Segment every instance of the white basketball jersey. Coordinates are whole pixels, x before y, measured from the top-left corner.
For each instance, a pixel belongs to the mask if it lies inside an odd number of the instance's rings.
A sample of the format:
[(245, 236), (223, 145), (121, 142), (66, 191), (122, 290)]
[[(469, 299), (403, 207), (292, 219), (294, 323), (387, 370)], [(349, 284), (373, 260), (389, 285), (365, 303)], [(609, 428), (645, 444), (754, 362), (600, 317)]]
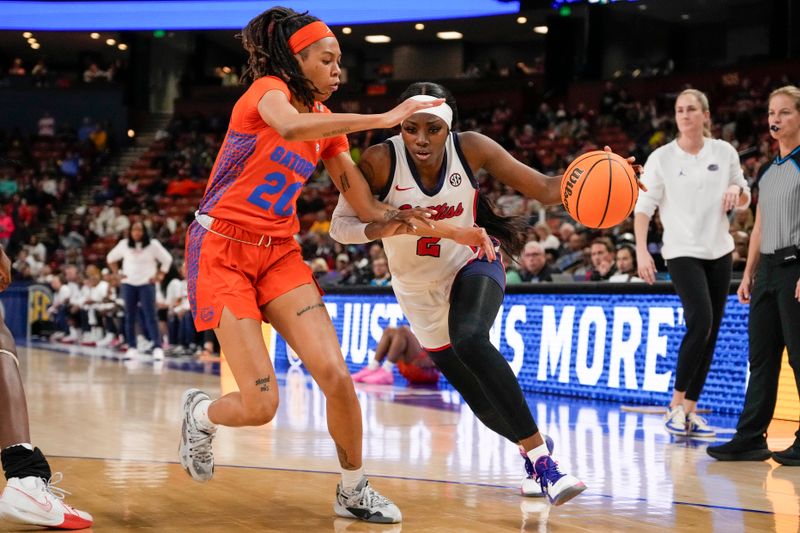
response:
[[(434, 190), (426, 190), (422, 184), (410, 155), (406, 151), (402, 138), (398, 135), (388, 139), (392, 153), (392, 166), (382, 201), (398, 208), (422, 207), (435, 209), (437, 213), (433, 218), (459, 227), (472, 227), (475, 223), (478, 188), (459, 146), (456, 134), (451, 132), (446, 142), (441, 176)], [(393, 278), (403, 283), (417, 284), (438, 281), (451, 277), (478, 254), (471, 247), (458, 244), (450, 239), (402, 235), (382, 240)]]

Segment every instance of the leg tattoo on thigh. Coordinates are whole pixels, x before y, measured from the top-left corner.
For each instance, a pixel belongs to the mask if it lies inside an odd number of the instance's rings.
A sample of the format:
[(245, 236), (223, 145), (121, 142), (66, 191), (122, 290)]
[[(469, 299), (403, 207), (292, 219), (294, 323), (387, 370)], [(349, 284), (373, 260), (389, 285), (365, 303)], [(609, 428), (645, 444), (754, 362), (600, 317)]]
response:
[(319, 304), (310, 305), (303, 308), (296, 312), (297, 316), (300, 316), (307, 312), (317, 308), (324, 308), (326, 304), (322, 303), (317, 303)]

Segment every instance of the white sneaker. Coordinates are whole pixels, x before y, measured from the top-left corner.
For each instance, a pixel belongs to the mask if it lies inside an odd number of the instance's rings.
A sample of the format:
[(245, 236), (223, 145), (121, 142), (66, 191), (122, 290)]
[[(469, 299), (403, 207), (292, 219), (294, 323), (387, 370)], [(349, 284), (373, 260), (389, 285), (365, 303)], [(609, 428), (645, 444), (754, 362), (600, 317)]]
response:
[(153, 349), (153, 353), (152, 353), (154, 360), (159, 361), (163, 361), (165, 356), (164, 351), (161, 347), (157, 347)]
[(106, 347), (110, 345), (114, 341), (115, 337), (113, 333), (106, 333), (104, 337), (98, 341), (97, 342), (97, 346), (100, 347)]
[(84, 529), (92, 526), (93, 518), (89, 513), (75, 509), (63, 501), (65, 496), (69, 492), (54, 486), (62, 480), (61, 472), (56, 472), (47, 483), (40, 478), (35, 476), (20, 478), (10, 478), (0, 498), (0, 520), (21, 524), (33, 525), (64, 529)]
[(134, 348), (128, 348), (125, 353), (123, 357), (123, 359), (137, 359), (139, 355), (138, 349)]
[(366, 477), (362, 478), (353, 490), (346, 492), (342, 490), (341, 483), (337, 484), (336, 497), (334, 508), (336, 515), (343, 517), (360, 519), (368, 522), (389, 524), (402, 522), (402, 515), (398, 507), (371, 487)]
[(706, 419), (697, 415), (694, 411), (687, 415), (687, 432), (690, 437), (702, 438), (715, 437), (717, 433), (708, 424)]
[(667, 412), (664, 418), (665, 428), (669, 434), (680, 436), (687, 436), (687, 421), (685, 412), (683, 406), (680, 404)]
[(215, 428), (210, 431), (205, 431), (199, 427), (193, 413), (195, 407), (201, 400), (211, 400), (207, 394), (197, 389), (189, 389), (182, 395), (182, 435), (179, 450), (181, 465), (194, 480), (204, 482), (212, 478), (214, 471), (214, 463), (212, 443), (216, 430)]
[(536, 478), (542, 486), (542, 490), (548, 498), (551, 504), (558, 506), (570, 500), (584, 491), (586, 487), (584, 483), (574, 476), (561, 472), (556, 463), (548, 454), (538, 458), (534, 464), (534, 468), (536, 473)]

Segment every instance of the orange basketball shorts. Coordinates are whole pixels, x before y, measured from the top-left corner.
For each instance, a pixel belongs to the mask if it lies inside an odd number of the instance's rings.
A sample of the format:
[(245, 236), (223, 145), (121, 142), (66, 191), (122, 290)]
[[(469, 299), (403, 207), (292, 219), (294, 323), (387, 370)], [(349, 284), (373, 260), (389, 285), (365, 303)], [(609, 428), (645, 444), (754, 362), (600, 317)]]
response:
[(197, 332), (218, 327), (222, 311), (226, 307), (238, 318), (249, 318), (263, 320), (260, 308), (279, 296), (305, 284), (316, 284), (310, 269), (302, 259), (299, 245), (293, 237), (271, 238), (254, 233), (219, 219), (212, 219), (211, 227), (207, 229), (195, 221), (188, 228), (186, 243), (186, 267), (189, 300)]

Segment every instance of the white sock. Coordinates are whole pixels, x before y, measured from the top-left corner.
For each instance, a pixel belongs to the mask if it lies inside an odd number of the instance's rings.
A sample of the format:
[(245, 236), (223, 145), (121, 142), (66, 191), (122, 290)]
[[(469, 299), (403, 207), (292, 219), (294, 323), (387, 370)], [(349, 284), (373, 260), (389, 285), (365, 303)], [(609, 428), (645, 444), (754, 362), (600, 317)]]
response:
[(200, 400), (193, 410), (193, 415), (200, 429), (207, 431), (213, 431), (216, 426), (210, 419), (208, 415), (208, 410), (212, 400)]
[(527, 452), (527, 455), (531, 461), (535, 463), (538, 458), (545, 455), (549, 455), (549, 452), (546, 443), (545, 443)]
[(395, 365), (395, 364), (391, 362), (387, 359), (388, 360), (385, 360), (382, 366), (384, 370), (385, 370), (390, 373), (392, 372)]
[(21, 446), (29, 450), (29, 451), (33, 451), (34, 447), (29, 443), (16, 443), (18, 444), (13, 444), (2, 449), (8, 449), (17, 446)]
[(368, 364), (368, 369), (371, 370), (376, 370), (379, 368), (380, 364), (376, 359), (371, 359)]
[(352, 491), (361, 480), (364, 476), (364, 469), (363, 464), (360, 468), (353, 470), (348, 470), (340, 467), (342, 478), (342, 489), (349, 492)]

